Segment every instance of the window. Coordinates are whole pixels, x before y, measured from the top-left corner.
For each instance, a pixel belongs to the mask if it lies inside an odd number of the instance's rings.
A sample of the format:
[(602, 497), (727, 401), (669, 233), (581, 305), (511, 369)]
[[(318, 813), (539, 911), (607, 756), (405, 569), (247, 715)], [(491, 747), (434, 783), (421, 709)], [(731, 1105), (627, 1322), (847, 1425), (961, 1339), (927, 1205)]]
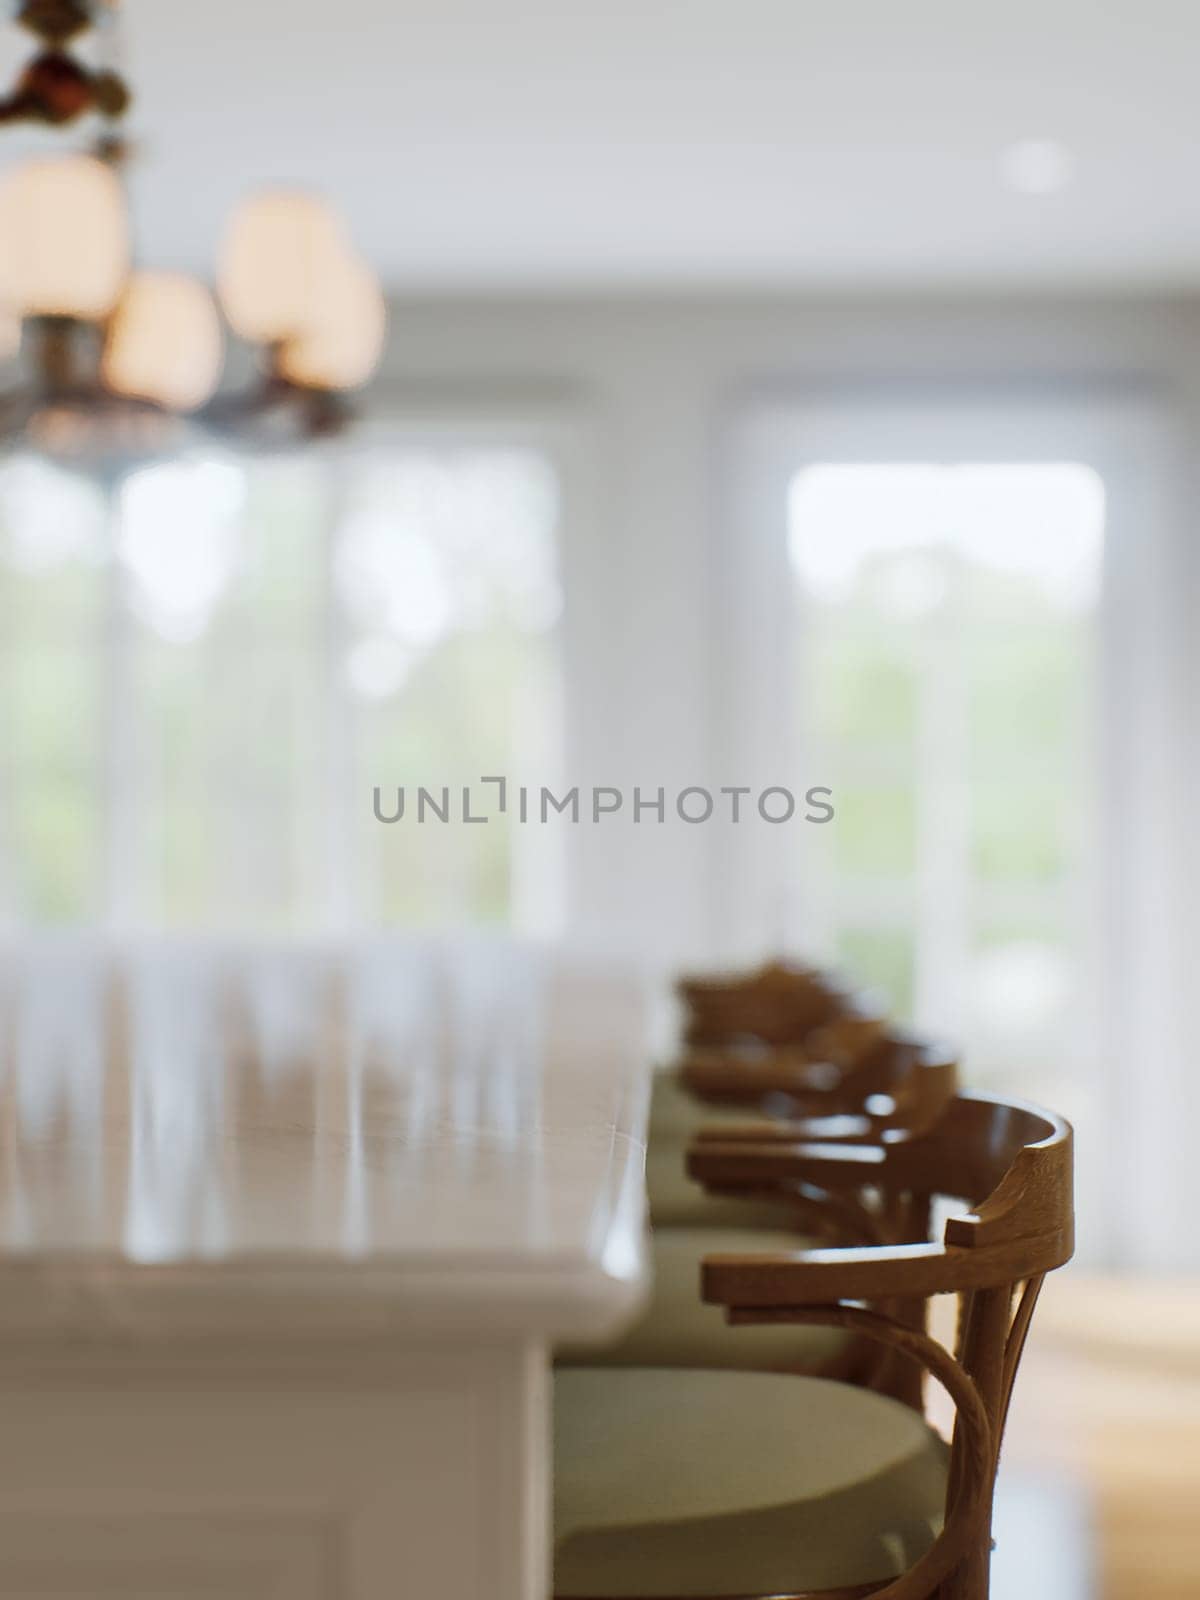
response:
[(373, 815), (373, 787), (460, 785), (488, 772), (555, 771), (561, 740), (559, 704), (559, 477), (549, 452), (528, 444), (413, 442), (394, 436), (340, 453), (314, 451), (256, 459), (201, 453), (136, 469), (108, 484), (72, 474), (34, 458), (9, 458), (0, 470), (0, 915), (10, 923), (293, 931), (360, 925), (454, 923), (553, 924), (561, 889), (553, 862), (525, 860), (505, 826), (382, 826)]
[(834, 790), (835, 822), (795, 833), (734, 831), (713, 876), (719, 933), (730, 960), (783, 948), (831, 962), (874, 987), (893, 1010), (958, 1045), (970, 1084), (1051, 1102), (1074, 1121), (1081, 1256), (1113, 1263), (1171, 1258), (1158, 1221), (1185, 1176), (1168, 1134), (1188, 1093), (1185, 1019), (1188, 837), (1183, 781), (1186, 592), (1172, 518), (1173, 422), (1152, 398), (954, 395), (944, 402), (919, 391), (906, 398), (849, 394), (753, 411), (736, 433), (735, 520), (723, 545), (722, 662), (714, 748), (739, 781), (825, 783)]
[(789, 493), (789, 547), (801, 676), (800, 702), (810, 759), (837, 795), (838, 819), (827, 849), (812, 855), (806, 910), (825, 950), (885, 994), (898, 1013), (969, 1041), (974, 1082), (1001, 1081), (1009, 1091), (1050, 1093), (1049, 1082), (1072, 1064), (1064, 1043), (1080, 1010), (1094, 863), (1096, 629), (1103, 550), (1104, 487), (1094, 469), (1082, 463), (816, 464), (796, 472)]

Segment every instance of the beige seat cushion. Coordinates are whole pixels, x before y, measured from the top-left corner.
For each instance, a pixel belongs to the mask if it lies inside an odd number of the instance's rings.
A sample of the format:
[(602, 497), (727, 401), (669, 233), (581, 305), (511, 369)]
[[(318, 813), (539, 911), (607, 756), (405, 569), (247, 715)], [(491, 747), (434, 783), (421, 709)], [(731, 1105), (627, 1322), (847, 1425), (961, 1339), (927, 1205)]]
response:
[[(708, 1367), (787, 1371), (816, 1371), (826, 1366), (846, 1348), (846, 1335), (837, 1329), (808, 1326), (729, 1326), (721, 1308), (703, 1303), (700, 1297), (700, 1266), (704, 1255), (722, 1252), (763, 1253), (781, 1248), (778, 1233), (713, 1229), (662, 1229), (650, 1239), (653, 1280), (651, 1301), (641, 1318), (617, 1344), (599, 1349), (560, 1351), (559, 1363), (598, 1365)], [(814, 1241), (792, 1236), (784, 1242), (787, 1247), (803, 1248)]]
[(652, 1142), (647, 1149), (646, 1180), (651, 1226), (657, 1228), (796, 1229), (796, 1209), (784, 1199), (715, 1195), (707, 1193), (686, 1171), (686, 1146)]
[(555, 1379), (555, 1595), (563, 1597), (693, 1597), (789, 1594), (883, 1581), (903, 1573), (928, 1548), (940, 1527), (947, 1477), (947, 1447), (916, 1412), (884, 1396), (823, 1379), (758, 1373), (581, 1368), (560, 1370)]
[(736, 1107), (707, 1106), (687, 1093), (674, 1073), (659, 1073), (654, 1080), (649, 1124), (646, 1175), (650, 1220), (654, 1227), (788, 1228), (795, 1226), (795, 1213), (785, 1200), (712, 1196), (687, 1175), (685, 1163), (688, 1143), (700, 1127), (715, 1123), (744, 1120), (747, 1114)]
[(676, 1070), (658, 1071), (653, 1079), (649, 1120), (649, 1135), (652, 1143), (656, 1137), (685, 1143), (702, 1124), (721, 1120), (738, 1120), (739, 1110), (704, 1103), (687, 1092)]

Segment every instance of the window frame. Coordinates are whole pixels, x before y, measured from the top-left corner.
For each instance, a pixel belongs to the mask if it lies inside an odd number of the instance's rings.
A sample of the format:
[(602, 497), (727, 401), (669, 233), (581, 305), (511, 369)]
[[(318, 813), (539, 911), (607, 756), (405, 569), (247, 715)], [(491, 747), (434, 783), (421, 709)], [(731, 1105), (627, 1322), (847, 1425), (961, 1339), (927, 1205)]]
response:
[[(545, 457), (558, 480), (557, 559), (564, 609), (553, 629), (558, 681), (552, 742), (557, 769), (543, 776), (553, 784), (575, 763), (578, 731), (594, 724), (577, 709), (592, 688), (583, 663), (593, 659), (570, 596), (585, 594), (596, 577), (596, 541), (584, 525), (595, 495), (587, 485), (594, 457), (591, 422), (582, 407), (500, 396), (460, 401), (441, 395), (421, 395), (380, 384), (366, 418), (342, 438), (314, 447), (326, 463), (322, 540), (330, 561), (341, 516), (338, 480), (363, 455), (376, 454), (393, 442), (398, 450), (531, 450)], [(123, 800), (127, 787), (122, 775), (139, 737), (140, 715), (127, 692), (135, 627), (128, 576), (113, 549), (117, 521), (109, 512), (105, 530), (99, 613), (95, 620), (94, 667), (101, 684), (98, 759), (92, 774), (97, 793), (96, 838), (92, 863), (97, 902), (91, 925), (118, 936), (148, 930), (140, 908), (139, 816)], [(370, 900), (360, 892), (362, 863), (354, 859), (353, 828), (337, 826), (337, 811), (354, 803), (345, 780), (328, 786), (322, 926), (299, 935), (344, 936), (362, 931), (360, 914)], [(516, 933), (549, 934), (559, 931), (574, 910), (576, 865), (568, 830), (537, 830), (533, 904), (513, 904), (510, 923)], [(348, 690), (333, 665), (343, 641), (339, 625), (342, 610), (330, 594), (320, 645), (324, 704), (313, 707), (313, 715), (324, 725), (327, 747), (335, 753), (348, 725)], [(15, 899), (0, 904), (0, 923), (19, 933), (23, 925)], [(6, 812), (6, 796), (0, 791), (0, 837)], [(513, 845), (519, 852), (523, 836), (514, 829)], [(287, 451), (267, 448), (263, 456), (287, 455)]]
[[(477, 383), (462, 391), (452, 385), (437, 389), (383, 380), (376, 384), (364, 406), (366, 420), (357, 427), (347, 450), (371, 446), (379, 436), (398, 431), (414, 446), (537, 450), (545, 455), (556, 473), (559, 486), (558, 554), (563, 608), (555, 629), (559, 660), (558, 769), (543, 776), (552, 787), (571, 774), (594, 766), (592, 734), (618, 714), (605, 664), (605, 651), (612, 646), (602, 619), (618, 601), (617, 576), (600, 536), (598, 423), (591, 405), (578, 392), (526, 393), (523, 386), (503, 386), (481, 399)], [(542, 847), (541, 871), (547, 879), (532, 915), (514, 917), (514, 933), (557, 936), (587, 916), (587, 864), (579, 829), (545, 827), (513, 835), (518, 850), (523, 838)], [(601, 597), (598, 609), (587, 604), (589, 594)]]
[[(1080, 1209), (1088, 1216), (1087, 1256), (1112, 1262), (1170, 1260), (1160, 1220), (1179, 1195), (1188, 1168), (1172, 1108), (1186, 1102), (1182, 960), (1196, 916), (1180, 886), (1177, 862), (1186, 859), (1186, 684), (1193, 657), (1183, 605), (1186, 567), (1179, 530), (1183, 479), (1176, 419), (1167, 397), (1153, 389), (1031, 391), (986, 384), (880, 384), (803, 388), (745, 405), (731, 423), (726, 446), (726, 497), (713, 551), (719, 669), (714, 675), (713, 742), (719, 765), (745, 782), (782, 782), (781, 770), (800, 788), (827, 781), (812, 765), (796, 695), (798, 665), (788, 548), (788, 489), (799, 469), (825, 462), (1084, 462), (1098, 471), (1107, 493), (1102, 576), (1097, 611), (1096, 804), (1088, 975), (1099, 999), (1078, 1050), (1094, 1062), (1101, 1149), (1092, 1142), (1078, 1151)], [(714, 902), (728, 958), (753, 959), (796, 940), (795, 908), (804, 888), (802, 849), (793, 855), (795, 878), (781, 885), (778, 842), (755, 830), (739, 830), (726, 860), (714, 864)]]

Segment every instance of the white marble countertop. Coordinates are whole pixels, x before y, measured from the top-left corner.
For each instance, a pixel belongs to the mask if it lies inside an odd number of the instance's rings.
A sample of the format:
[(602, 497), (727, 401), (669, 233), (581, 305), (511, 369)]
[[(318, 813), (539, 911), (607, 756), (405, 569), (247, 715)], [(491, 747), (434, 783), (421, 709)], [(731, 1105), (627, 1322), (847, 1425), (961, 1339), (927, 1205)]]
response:
[(117, 951), (66, 945), (6, 956), (0, 975), (7, 1019), (0, 1104), (0, 1338), (178, 1337), (517, 1333), (547, 1340), (615, 1334), (643, 1295), (644, 1133), (648, 1080), (643, 991), (627, 972), (496, 941), (457, 946), (391, 940), (352, 950), (290, 949), (268, 953), (176, 945)]

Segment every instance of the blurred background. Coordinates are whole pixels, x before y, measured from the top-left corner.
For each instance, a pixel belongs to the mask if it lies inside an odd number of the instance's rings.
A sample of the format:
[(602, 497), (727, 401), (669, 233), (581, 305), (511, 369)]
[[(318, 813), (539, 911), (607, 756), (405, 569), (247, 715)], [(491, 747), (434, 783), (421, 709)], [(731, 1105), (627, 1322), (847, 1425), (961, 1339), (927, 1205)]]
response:
[[(918, 1024), (962, 1042), (968, 1080), (1047, 1101), (1079, 1129), (1080, 1259), (1051, 1291), (1013, 1427), (1006, 1513), (1029, 1537), (1003, 1539), (998, 1593), (1151, 1600), (1197, 1593), (1200, 1553), (1184, 1512), (1200, 1479), (1200, 1240), (1189, 1216), (1200, 1105), (1193, 1055), (1197, 930), (1194, 508), (1200, 423), (1200, 204), (1193, 203), (1200, 17), (1182, 0), (1102, 7), (1071, 0), (967, 8), (947, 0), (629, 4), (232, 0), (189, 6), (127, 0), (112, 57), (136, 89), (126, 170), (137, 259), (215, 283), (234, 205), (261, 185), (299, 184), (331, 199), (388, 299), (387, 344), (353, 421), (329, 437), (189, 424), (174, 449), (74, 458), (12, 423), (0, 467), (0, 926), (15, 944), (92, 934), (232, 937), (265, 945), (409, 929), (498, 927), (634, 952), (657, 974), (790, 952), (842, 967)], [(489, 773), (534, 786), (666, 790), (666, 815), (489, 826), (380, 821), (398, 786), (460, 789)], [(687, 785), (832, 789), (833, 823), (682, 822), (670, 802)], [(71, 135), (0, 129), (0, 173)], [(224, 387), (251, 382), (252, 352), (232, 317)], [(0, 63), (11, 80), (30, 44), (10, 29)]]

